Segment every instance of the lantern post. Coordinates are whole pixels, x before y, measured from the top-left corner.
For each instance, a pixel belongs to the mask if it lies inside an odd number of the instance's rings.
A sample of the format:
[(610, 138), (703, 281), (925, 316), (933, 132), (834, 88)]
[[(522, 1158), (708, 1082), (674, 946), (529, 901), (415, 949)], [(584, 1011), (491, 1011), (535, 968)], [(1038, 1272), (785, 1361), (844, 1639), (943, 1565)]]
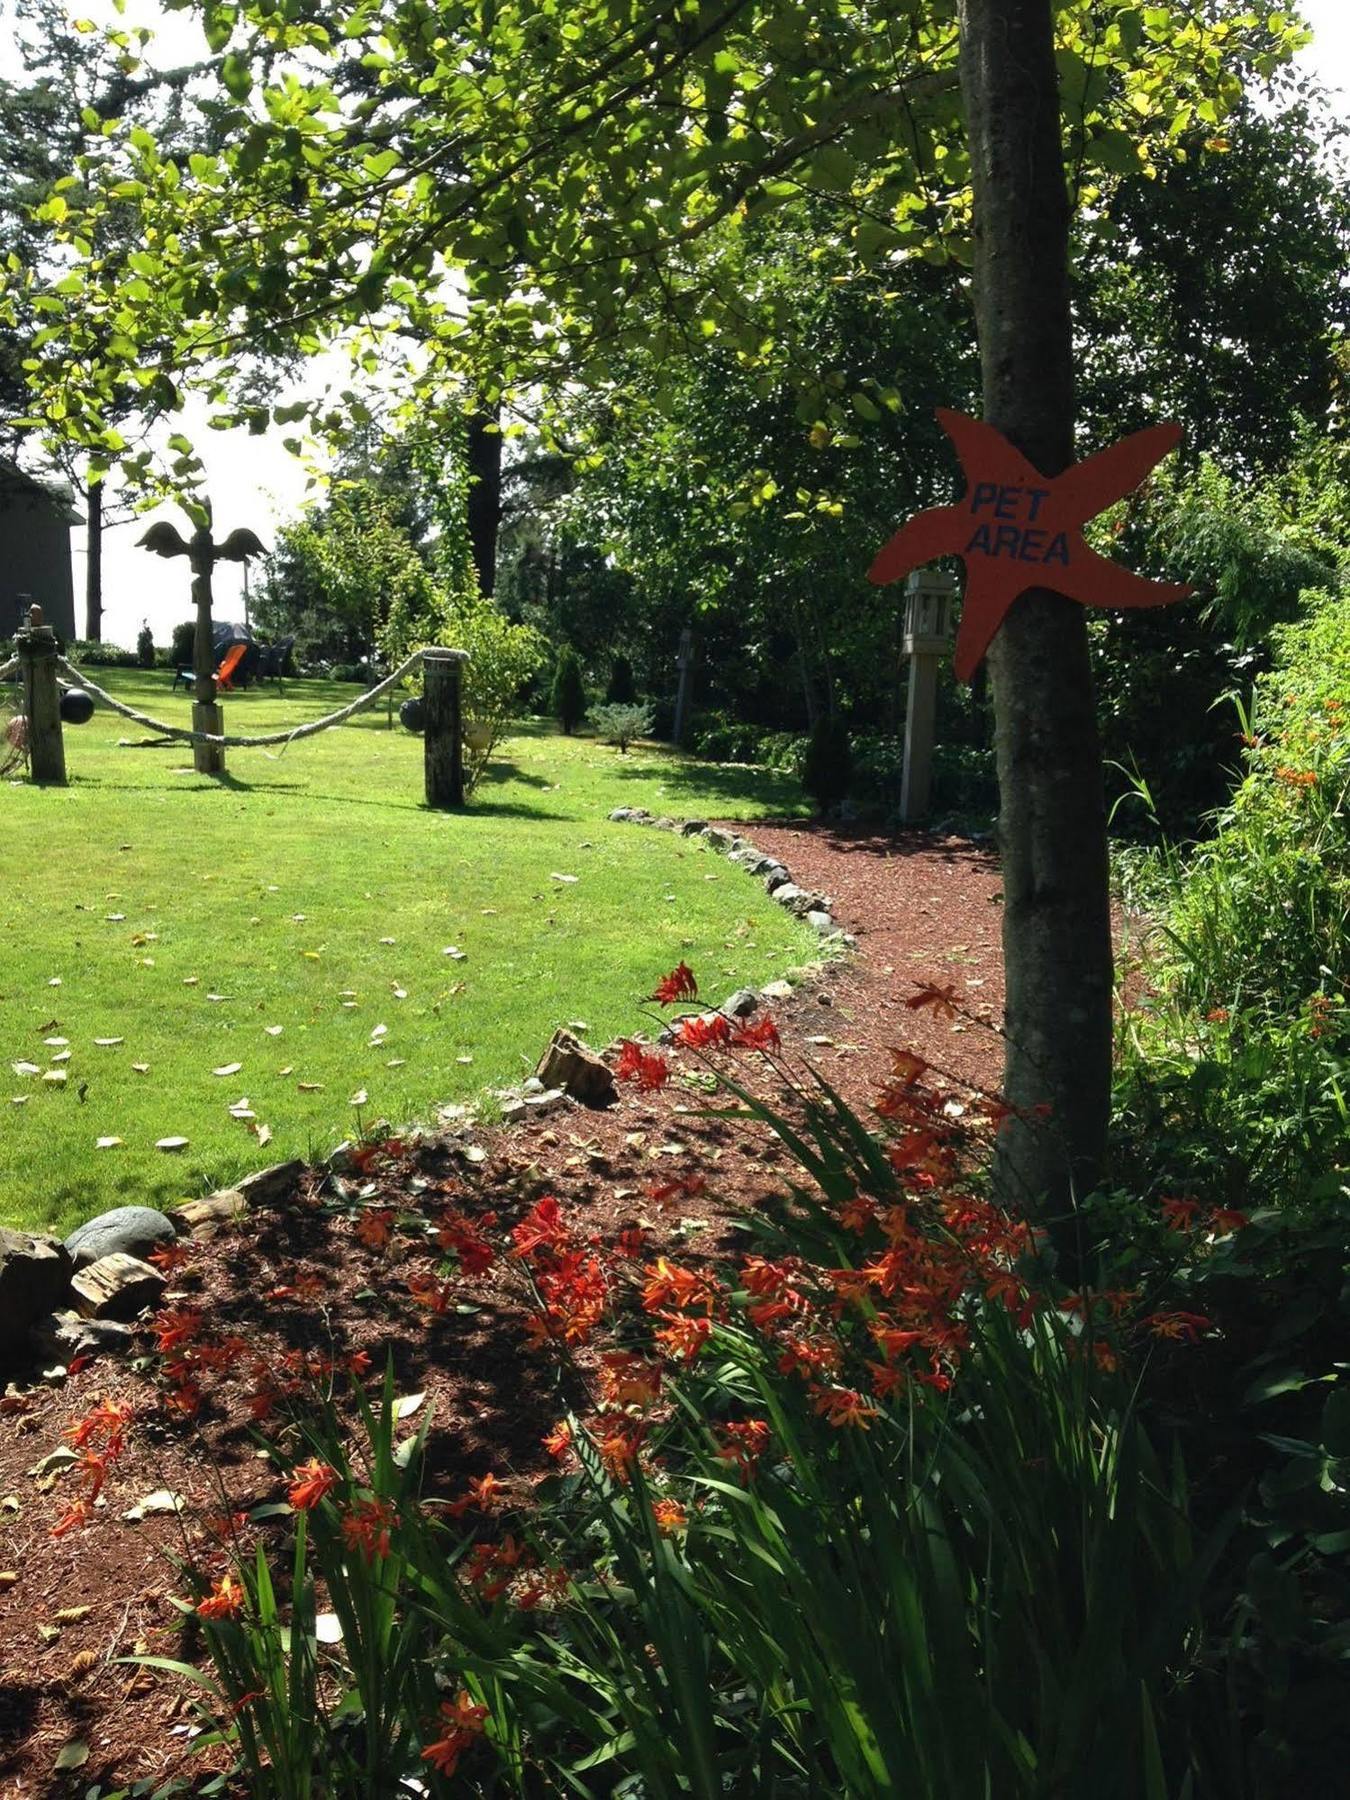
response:
[(27, 624), (15, 634), (15, 646), (20, 665), (24, 713), (27, 719), (29, 763), (34, 782), (46, 785), (65, 785), (67, 781), (56, 663), (58, 652), (54, 631), (45, 621), (40, 605), (31, 605)]
[(902, 649), (910, 658), (910, 667), (900, 807), (901, 819), (906, 825), (924, 822), (930, 807), (938, 671), (940, 662), (953, 649), (956, 582), (952, 576), (931, 569), (914, 571), (906, 581)]

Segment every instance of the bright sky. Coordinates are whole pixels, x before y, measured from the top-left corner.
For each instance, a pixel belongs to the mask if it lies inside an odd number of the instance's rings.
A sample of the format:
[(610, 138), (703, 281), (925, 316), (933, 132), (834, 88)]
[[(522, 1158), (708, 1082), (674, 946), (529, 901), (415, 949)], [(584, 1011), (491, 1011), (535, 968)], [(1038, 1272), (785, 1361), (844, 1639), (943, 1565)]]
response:
[[(178, 426), (193, 440), (207, 468), (218, 534), (243, 524), (255, 530), (269, 546), (278, 525), (295, 516), (307, 494), (307, 471), (281, 444), (282, 429), (261, 437), (212, 431), (206, 425), (206, 406), (190, 403)], [(136, 548), (136, 540), (154, 517), (165, 516), (184, 522), (169, 508), (106, 531), (104, 561), (105, 639), (131, 646), (143, 621), (149, 621), (158, 642), (165, 643), (174, 623), (191, 615), (185, 560), (164, 561)], [(1300, 61), (1338, 96), (1338, 109), (1350, 118), (1350, 0), (1300, 0), (1300, 9), (1317, 36)], [(158, 37), (153, 59), (169, 66), (201, 55), (203, 42), (199, 21), (190, 13), (162, 13), (152, 0), (128, 0), (124, 22), (154, 21)], [(242, 568), (222, 563), (215, 577), (216, 617), (242, 619)], [(0, 0), (0, 72), (16, 73), (11, 0)], [(76, 617), (83, 630), (84, 533), (74, 532)], [(108, 0), (67, 0), (73, 16), (113, 17)]]

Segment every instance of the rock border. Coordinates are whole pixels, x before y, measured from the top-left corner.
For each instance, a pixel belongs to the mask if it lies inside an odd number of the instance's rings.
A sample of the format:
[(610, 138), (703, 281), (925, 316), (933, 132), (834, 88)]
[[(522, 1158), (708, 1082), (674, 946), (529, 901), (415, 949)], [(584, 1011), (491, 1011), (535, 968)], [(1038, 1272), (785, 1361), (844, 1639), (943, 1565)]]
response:
[(698, 819), (679, 819), (650, 813), (646, 808), (619, 807), (610, 812), (608, 821), (668, 831), (684, 838), (697, 839), (753, 877), (761, 879), (767, 893), (776, 902), (812, 926), (824, 943), (852, 950), (856, 945), (856, 937), (839, 926), (833, 914), (834, 901), (826, 894), (797, 885), (784, 863), (762, 852), (749, 838)]

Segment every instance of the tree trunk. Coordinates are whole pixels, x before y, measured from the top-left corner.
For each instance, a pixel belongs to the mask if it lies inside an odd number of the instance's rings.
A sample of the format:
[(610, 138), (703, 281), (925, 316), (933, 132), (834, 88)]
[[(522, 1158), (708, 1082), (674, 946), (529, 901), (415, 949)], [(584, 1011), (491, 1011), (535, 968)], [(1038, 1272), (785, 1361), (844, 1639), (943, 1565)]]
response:
[(91, 642), (100, 642), (103, 609), (102, 588), (103, 480), (91, 480), (86, 483), (85, 492), (86, 516), (86, 576), (85, 599), (86, 622), (85, 639)]
[[(999, 839), (1004, 881), (1003, 941), (1007, 979), (1005, 1096), (1020, 1111), (1000, 1133), (995, 1172), (1000, 1197), (1044, 1218), (1066, 1220), (1074, 1201), (1092, 1188), (1100, 1171), (1109, 1114), (1112, 1029), (1112, 971), (1103, 777), (1084, 610), (1049, 591), (1035, 591), (1019, 598), (988, 652), (1000, 797)], [(1068, 267), (1069, 206), (1062, 152), (1051, 0), (960, 0), (960, 76), (969, 137), (974, 201), (974, 290), (986, 417), (1046, 476), (1059, 475), (1072, 460), (1074, 399)], [(1067, 1221), (1056, 1235), (1070, 1247), (1076, 1236)]]
[(481, 593), (491, 598), (495, 590), (497, 544), (501, 513), (501, 482), (502, 436), (499, 428), (500, 407), (495, 406), (472, 414), (468, 422), (467, 447), (469, 482), (467, 498), (468, 529), (472, 556)]

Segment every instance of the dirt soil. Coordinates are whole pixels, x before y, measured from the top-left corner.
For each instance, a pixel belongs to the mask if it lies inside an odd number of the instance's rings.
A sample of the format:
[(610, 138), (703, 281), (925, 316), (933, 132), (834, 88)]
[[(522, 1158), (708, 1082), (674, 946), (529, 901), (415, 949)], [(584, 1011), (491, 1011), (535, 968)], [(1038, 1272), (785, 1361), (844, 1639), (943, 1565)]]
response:
[[(74, 1796), (93, 1786), (198, 1774), (211, 1763), (189, 1747), (195, 1712), (183, 1681), (118, 1659), (147, 1654), (197, 1658), (201, 1643), (171, 1598), (186, 1593), (174, 1556), (211, 1557), (210, 1520), (284, 1500), (284, 1482), (257, 1445), (247, 1414), (253, 1362), (368, 1353), (377, 1372), (392, 1356), (400, 1395), (425, 1394), (417, 1422), (430, 1410), (429, 1481), (447, 1493), (490, 1469), (525, 1488), (547, 1462), (539, 1443), (562, 1406), (549, 1364), (522, 1346), (523, 1305), (498, 1270), (462, 1288), (440, 1315), (414, 1304), (406, 1282), (436, 1266), (420, 1223), (380, 1249), (357, 1241), (352, 1222), (360, 1207), (389, 1206), (405, 1223), (453, 1209), (509, 1219), (546, 1192), (582, 1213), (598, 1234), (641, 1224), (653, 1251), (678, 1243), (682, 1258), (715, 1253), (733, 1217), (783, 1181), (788, 1158), (765, 1127), (698, 1117), (707, 1100), (695, 1056), (673, 1052), (677, 1077), (655, 1095), (624, 1090), (619, 1105), (599, 1113), (573, 1104), (528, 1124), (455, 1134), (374, 1157), (360, 1171), (307, 1173), (295, 1191), (207, 1241), (188, 1240), (192, 1258), (172, 1275), (164, 1306), (202, 1309), (215, 1336), (244, 1342), (192, 1421), (166, 1417), (154, 1380), (158, 1362), (148, 1330), (138, 1335), (136, 1356), (102, 1356), (64, 1375), (27, 1370), (0, 1401), (0, 1796)], [(959, 838), (885, 837), (805, 825), (753, 826), (753, 842), (785, 863), (800, 886), (823, 889), (858, 946), (844, 961), (830, 962), (775, 1009), (788, 1061), (812, 1064), (863, 1109), (891, 1067), (890, 1046), (917, 1051), (951, 1090), (996, 1091), (1001, 1065), (1000, 878), (990, 852)], [(43, 1466), (75, 1422), (103, 1397), (130, 1400), (139, 1416), (88, 1525), (51, 1537), (75, 1491), (68, 1471)], [(954, 1021), (905, 1004), (923, 983), (954, 986), (966, 1012)], [(736, 1073), (768, 1101), (782, 1098), (781, 1080), (760, 1057), (747, 1058)], [(696, 1198), (658, 1199), (676, 1175), (703, 1179)], [(153, 1494), (162, 1508), (137, 1521), (123, 1517)], [(67, 1774), (55, 1770), (61, 1752), (83, 1761)], [(245, 1546), (273, 1526), (248, 1525)]]

